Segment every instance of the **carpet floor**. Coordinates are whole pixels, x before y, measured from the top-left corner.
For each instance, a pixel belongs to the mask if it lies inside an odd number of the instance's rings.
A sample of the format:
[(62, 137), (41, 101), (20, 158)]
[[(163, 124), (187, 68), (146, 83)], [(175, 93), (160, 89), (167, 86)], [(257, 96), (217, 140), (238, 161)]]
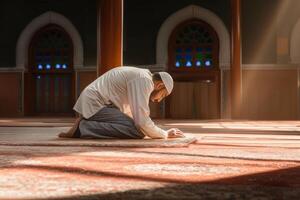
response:
[[(93, 146), (76, 144), (70, 145), (37, 145), (46, 142), (58, 132), (67, 130), (74, 119), (63, 119), (64, 126), (59, 126), (57, 119), (54, 126), (36, 126), (40, 119), (0, 119), (0, 199), (121, 199), (165, 199), (187, 200), (210, 199), (279, 199), (296, 200), (300, 199), (300, 122), (296, 121), (212, 121), (180, 120), (162, 120), (156, 122), (163, 128), (176, 127), (184, 131), (189, 138), (195, 138), (198, 140), (186, 146), (175, 146), (169, 149), (162, 146)], [(46, 123), (53, 124), (51, 120), (45, 119)], [(4, 124), (9, 121), (10, 125)], [(94, 141), (83, 141), (93, 143)], [(30, 142), (35, 142), (31, 146)]]

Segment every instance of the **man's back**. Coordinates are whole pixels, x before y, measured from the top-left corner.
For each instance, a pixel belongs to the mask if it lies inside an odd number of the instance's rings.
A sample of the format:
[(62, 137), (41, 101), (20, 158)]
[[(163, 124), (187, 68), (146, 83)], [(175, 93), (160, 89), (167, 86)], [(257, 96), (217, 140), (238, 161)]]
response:
[(137, 68), (133, 67), (117, 67), (107, 72), (98, 78), (90, 84), (83, 90), (74, 107), (74, 110), (81, 114), (86, 118), (90, 117), (106, 105), (109, 104), (113, 104), (123, 111), (125, 110), (124, 105), (128, 105), (127, 87), (130, 82), (136, 79), (141, 78), (152, 80), (151, 72), (146, 69)]

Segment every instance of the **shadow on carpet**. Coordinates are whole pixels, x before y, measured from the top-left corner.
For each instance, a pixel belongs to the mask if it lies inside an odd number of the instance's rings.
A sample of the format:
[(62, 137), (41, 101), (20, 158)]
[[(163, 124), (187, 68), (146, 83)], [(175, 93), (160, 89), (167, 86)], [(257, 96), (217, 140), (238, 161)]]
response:
[(152, 148), (161, 147), (187, 147), (191, 144), (196, 142), (198, 140), (194, 137), (185, 137), (187, 138), (166, 139), (168, 140), (160, 139), (74, 139), (50, 138), (47, 140), (34, 140), (12, 141), (0, 141), (0, 145), (11, 146), (78, 146), (99, 147), (130, 147), (139, 148), (137, 147), (145, 148), (154, 147)]

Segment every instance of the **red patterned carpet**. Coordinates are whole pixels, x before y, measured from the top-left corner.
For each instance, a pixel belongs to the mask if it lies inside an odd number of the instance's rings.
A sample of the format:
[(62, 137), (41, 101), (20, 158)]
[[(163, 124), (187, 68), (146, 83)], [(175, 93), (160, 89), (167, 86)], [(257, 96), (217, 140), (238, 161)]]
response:
[[(0, 199), (152, 199), (178, 199), (229, 199), (300, 199), (300, 122), (292, 121), (238, 121), (177, 121), (159, 121), (160, 125), (167, 128), (174, 126), (180, 128), (190, 136), (198, 137), (197, 143), (181, 148), (153, 148), (105, 147), (73, 146), (26, 146), (0, 145)], [(12, 141), (45, 140), (46, 136), (54, 135), (70, 126), (71, 119), (58, 120), (46, 119), (41, 122), (36, 119), (1, 119), (0, 124), (0, 141)]]

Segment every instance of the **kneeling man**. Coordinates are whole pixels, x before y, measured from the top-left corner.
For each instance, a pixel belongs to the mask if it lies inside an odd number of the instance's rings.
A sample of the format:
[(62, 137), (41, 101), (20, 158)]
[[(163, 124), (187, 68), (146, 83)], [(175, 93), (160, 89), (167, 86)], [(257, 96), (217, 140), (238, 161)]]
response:
[(81, 138), (102, 138), (137, 139), (141, 139), (147, 136), (151, 138), (160, 139), (184, 137), (183, 133), (179, 129), (173, 128), (166, 131), (156, 126), (150, 118), (149, 99), (153, 102), (159, 102), (171, 93), (173, 86), (173, 79), (167, 72), (160, 72), (152, 74), (149, 70), (139, 68), (122, 66), (113, 69), (107, 72), (98, 78), (84, 89), (78, 99), (73, 109), (79, 114), (79, 118), (77, 118), (73, 127), (66, 133), (60, 133), (58, 137)]

